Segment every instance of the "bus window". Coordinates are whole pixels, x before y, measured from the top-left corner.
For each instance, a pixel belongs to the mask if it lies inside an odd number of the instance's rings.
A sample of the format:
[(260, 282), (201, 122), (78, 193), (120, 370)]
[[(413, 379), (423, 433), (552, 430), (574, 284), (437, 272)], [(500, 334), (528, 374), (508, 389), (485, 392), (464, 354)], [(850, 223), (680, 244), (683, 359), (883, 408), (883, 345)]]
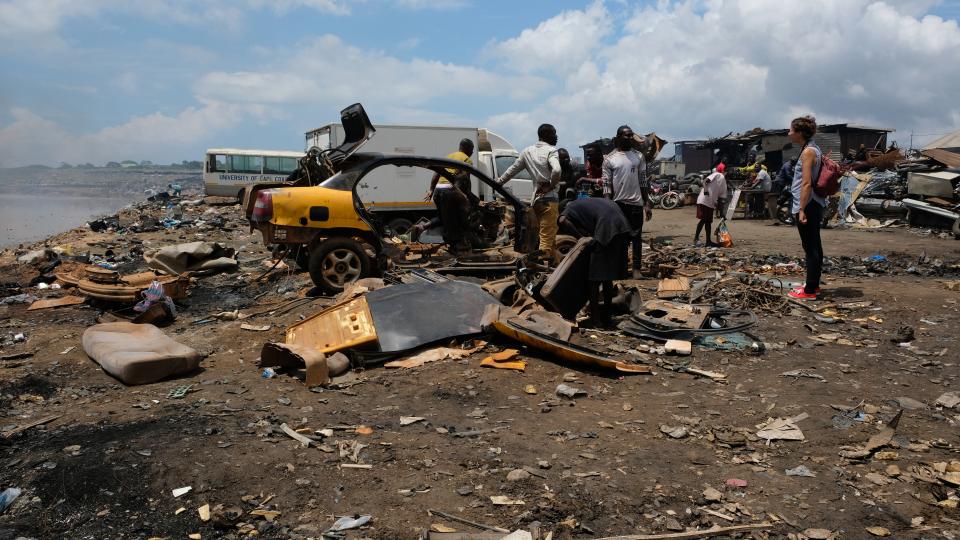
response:
[(221, 154), (221, 155), (208, 154), (208, 172), (226, 172), (226, 156)]
[(298, 159), (288, 157), (281, 158), (281, 172), (284, 173), (289, 174), (295, 171), (299, 166)]
[(227, 156), (228, 162), (228, 171), (232, 173), (261, 174), (262, 172), (262, 156), (250, 156), (233, 155)]

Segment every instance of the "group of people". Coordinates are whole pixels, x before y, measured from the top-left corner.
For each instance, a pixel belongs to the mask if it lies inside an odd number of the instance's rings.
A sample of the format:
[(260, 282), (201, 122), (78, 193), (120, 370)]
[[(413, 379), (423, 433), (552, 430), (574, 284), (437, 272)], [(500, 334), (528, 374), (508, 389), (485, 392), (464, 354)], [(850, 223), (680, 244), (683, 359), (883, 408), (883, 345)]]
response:
[[(578, 238), (592, 237), (588, 278), (591, 317), (600, 324), (610, 317), (610, 306), (613, 295), (613, 282), (630, 276), (628, 249), (632, 245), (632, 276), (639, 279), (642, 257), (641, 235), (644, 222), (652, 218), (652, 204), (644, 157), (637, 149), (633, 130), (627, 125), (618, 127), (614, 140), (615, 149), (605, 156), (598, 148), (587, 148), (587, 177), (580, 180), (591, 183), (602, 192), (602, 197), (585, 197), (566, 201), (562, 213), (560, 209), (560, 188), (573, 182), (569, 154), (557, 148), (558, 136), (554, 126), (545, 123), (538, 128), (538, 142), (524, 149), (518, 158), (497, 180), (502, 186), (525, 170), (535, 185), (530, 203), (536, 218), (541, 258), (553, 263), (559, 260), (555, 247), (558, 230)], [(788, 172), (793, 192), (793, 209), (806, 257), (807, 278), (804, 286), (790, 292), (791, 297), (805, 299), (819, 296), (823, 256), (819, 227), (826, 200), (815, 193), (812, 187), (819, 173), (822, 155), (813, 138), (817, 125), (811, 116), (792, 120), (789, 135), (793, 142), (802, 146), (800, 156)], [(706, 180), (697, 201), (697, 224), (695, 242), (699, 243), (700, 232), (706, 231), (706, 246), (715, 245), (710, 238), (714, 213), (722, 210), (727, 197), (725, 166), (721, 162)], [(460, 219), (457, 208), (469, 203), (463, 200), (470, 194), (468, 174), (454, 175), (454, 182), (438, 174), (433, 179), (427, 195), (440, 209), (440, 221)], [(447, 157), (472, 165), (473, 142), (464, 138), (458, 150)], [(773, 192), (774, 183), (764, 168), (758, 168), (759, 184)], [(449, 197), (456, 197), (458, 204), (449, 205)], [(462, 178), (467, 184), (457, 190)]]

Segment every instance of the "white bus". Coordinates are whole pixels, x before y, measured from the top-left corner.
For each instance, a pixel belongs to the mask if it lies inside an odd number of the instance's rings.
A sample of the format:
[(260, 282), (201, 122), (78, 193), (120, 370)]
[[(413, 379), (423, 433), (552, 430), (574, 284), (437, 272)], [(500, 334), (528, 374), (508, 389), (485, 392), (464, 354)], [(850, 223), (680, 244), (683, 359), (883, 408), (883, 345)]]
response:
[(299, 159), (304, 156), (304, 152), (237, 149), (207, 149), (203, 175), (206, 196), (236, 197), (241, 198), (247, 186), (259, 183), (282, 182), (297, 168)]

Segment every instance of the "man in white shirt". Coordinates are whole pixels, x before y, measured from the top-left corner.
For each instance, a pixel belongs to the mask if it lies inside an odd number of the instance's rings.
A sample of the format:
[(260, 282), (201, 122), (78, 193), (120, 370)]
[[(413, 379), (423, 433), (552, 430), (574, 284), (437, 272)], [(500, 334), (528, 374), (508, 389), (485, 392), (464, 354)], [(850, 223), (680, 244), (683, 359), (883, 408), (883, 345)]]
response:
[[(506, 183), (522, 170), (526, 170), (533, 179), (535, 189), (530, 203), (538, 220), (540, 249), (548, 260), (557, 261), (555, 250), (556, 236), (558, 230), (559, 200), (557, 189), (561, 176), (561, 167), (556, 146), (558, 140), (556, 129), (551, 124), (542, 124), (538, 129), (538, 143), (524, 149), (517, 160), (497, 180), (502, 184)], [(523, 219), (520, 215), (516, 219)]]
[(648, 221), (652, 218), (652, 205), (649, 195), (649, 185), (646, 174), (646, 164), (643, 156), (634, 149), (634, 133), (630, 127), (625, 125), (618, 128), (614, 142), (616, 149), (605, 157), (602, 166), (602, 183), (605, 197), (614, 201), (625, 215), (633, 230), (632, 245), (632, 266), (634, 279), (641, 279), (642, 246), (641, 237), (645, 214)]

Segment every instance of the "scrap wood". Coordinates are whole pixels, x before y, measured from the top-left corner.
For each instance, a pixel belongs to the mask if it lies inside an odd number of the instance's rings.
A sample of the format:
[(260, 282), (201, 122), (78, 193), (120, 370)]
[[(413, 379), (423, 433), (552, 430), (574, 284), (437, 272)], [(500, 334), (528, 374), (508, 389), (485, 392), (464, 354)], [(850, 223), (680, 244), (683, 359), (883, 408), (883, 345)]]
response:
[(725, 527), (714, 527), (710, 529), (698, 531), (688, 531), (675, 533), (655, 534), (650, 535), (644, 534), (601, 538), (596, 540), (689, 540), (705, 538), (709, 538), (721, 535), (728, 535), (733, 532), (755, 530), (770, 529), (778, 525), (765, 522), (759, 524), (741, 525)]
[(717, 382), (726, 382), (727, 378), (727, 375), (722, 373), (714, 372), (709, 371), (694, 367), (690, 366), (692, 367), (688, 367), (683, 371), (696, 375), (709, 378)]
[(45, 309), (66, 306), (82, 304), (86, 301), (86, 297), (69, 295), (64, 297), (43, 299), (34, 302), (26, 309), (29, 311)]
[(280, 427), (282, 431), (292, 438), (298, 441), (305, 447), (309, 447), (313, 440), (297, 432), (291, 428), (285, 423), (282, 423)]
[(481, 341), (476, 343), (475, 346), (467, 349), (443, 347), (439, 347), (427, 350), (412, 356), (386, 363), (383, 367), (390, 368), (401, 368), (405, 369), (419, 367), (425, 364), (442, 360), (451, 359), (460, 359), (475, 353), (482, 349), (487, 344)]
[(63, 415), (52, 415), (36, 421), (15, 428), (2, 434), (4, 439), (10, 439), (15, 435), (32, 428), (41, 425), (48, 423), (61, 417)]
[(491, 531), (500, 533), (509, 534), (509, 530), (476, 522), (471, 521), (461, 517), (433, 509), (428, 509), (428, 515), (435, 515), (449, 520), (474, 527), (483, 530)]
[(0, 361), (4, 361), (21, 359), (28, 358), (34, 356), (34, 352), (22, 352), (18, 353), (14, 353), (2, 356), (0, 356)]

